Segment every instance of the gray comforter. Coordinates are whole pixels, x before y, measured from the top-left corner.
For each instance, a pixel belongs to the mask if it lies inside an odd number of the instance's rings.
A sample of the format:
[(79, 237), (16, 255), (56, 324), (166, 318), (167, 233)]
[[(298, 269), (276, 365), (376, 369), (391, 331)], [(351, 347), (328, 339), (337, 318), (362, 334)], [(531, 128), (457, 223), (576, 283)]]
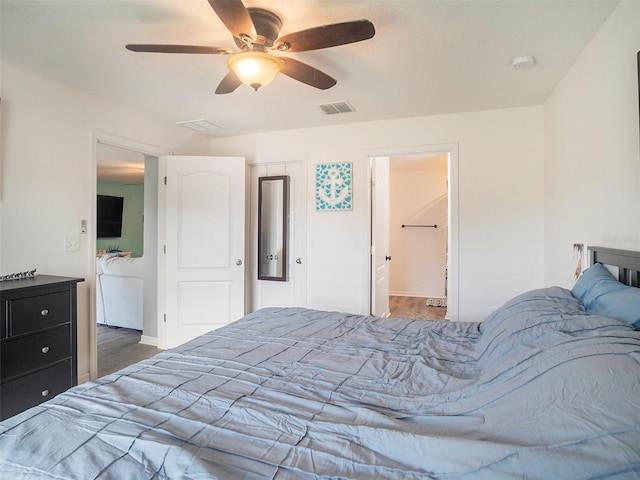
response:
[(266, 309), (112, 375), (84, 384), (0, 424), (0, 479), (113, 479), (342, 478), (365, 479), (394, 478), (480, 479), (519, 478), (543, 479), (638, 478), (640, 474), (640, 333), (620, 321), (588, 314), (567, 289), (551, 288), (529, 292), (511, 300), (481, 324), (387, 319), (301, 309)]

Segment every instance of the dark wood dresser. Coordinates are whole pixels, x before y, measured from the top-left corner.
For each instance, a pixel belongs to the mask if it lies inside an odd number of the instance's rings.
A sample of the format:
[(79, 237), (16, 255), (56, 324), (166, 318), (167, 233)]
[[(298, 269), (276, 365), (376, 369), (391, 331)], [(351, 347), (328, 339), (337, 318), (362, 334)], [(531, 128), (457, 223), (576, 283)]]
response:
[(40, 275), (30, 278), (0, 282), (0, 421), (43, 402), (77, 384), (77, 283), (84, 279), (44, 275)]

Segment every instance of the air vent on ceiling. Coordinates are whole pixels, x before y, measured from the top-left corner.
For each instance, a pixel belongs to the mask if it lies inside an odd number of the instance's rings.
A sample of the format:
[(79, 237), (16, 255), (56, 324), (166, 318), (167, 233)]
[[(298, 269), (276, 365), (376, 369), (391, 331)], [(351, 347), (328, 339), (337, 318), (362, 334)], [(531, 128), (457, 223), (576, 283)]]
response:
[(204, 119), (197, 119), (199, 120), (194, 120), (179, 122), (176, 124), (199, 132), (215, 130), (221, 129), (221, 127), (214, 124)]
[(333, 114), (353, 112), (354, 110), (352, 106), (346, 101), (337, 102), (325, 104), (317, 105), (322, 109), (325, 114)]

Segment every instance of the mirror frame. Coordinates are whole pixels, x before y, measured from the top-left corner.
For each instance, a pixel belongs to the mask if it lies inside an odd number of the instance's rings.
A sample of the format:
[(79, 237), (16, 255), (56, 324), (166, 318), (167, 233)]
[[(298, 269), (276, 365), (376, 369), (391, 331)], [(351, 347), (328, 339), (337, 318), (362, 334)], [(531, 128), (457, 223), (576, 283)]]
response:
[[(289, 213), (289, 176), (283, 175), (279, 176), (266, 176), (258, 178), (258, 205), (257, 218), (258, 226), (257, 267), (259, 280), (280, 281), (288, 281), (288, 246), (289, 242), (288, 235)], [(263, 182), (268, 181), (276, 181), (279, 180), (283, 182), (282, 197), (282, 225), (278, 227), (281, 231), (283, 241), (281, 254), (282, 266), (282, 273), (278, 276), (274, 276), (266, 275), (262, 273), (260, 257), (262, 248), (262, 232), (263, 228), (262, 221), (262, 202)]]

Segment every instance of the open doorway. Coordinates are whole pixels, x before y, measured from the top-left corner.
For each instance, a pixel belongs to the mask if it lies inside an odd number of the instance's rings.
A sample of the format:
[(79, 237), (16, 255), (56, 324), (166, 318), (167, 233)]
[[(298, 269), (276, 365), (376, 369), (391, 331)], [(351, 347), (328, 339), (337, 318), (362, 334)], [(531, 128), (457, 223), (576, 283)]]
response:
[(403, 149), (370, 155), (371, 189), (371, 313), (380, 316), (458, 320), (457, 247), (457, 145), (438, 145), (417, 150)]
[[(157, 214), (158, 188), (158, 156), (171, 153), (162, 149), (95, 131), (94, 136), (95, 185), (93, 210), (94, 214), (90, 222), (88, 232), (90, 239), (92, 255), (90, 267), (91, 277), (91, 309), (89, 335), (89, 351), (90, 377), (94, 379), (123, 367), (157, 352)], [(97, 211), (99, 194), (108, 197), (122, 198), (122, 231), (98, 237), (98, 222)], [(107, 267), (111, 275), (109, 279), (105, 278), (104, 263), (115, 255), (119, 255)], [(137, 284), (120, 285), (124, 276), (128, 282)], [(105, 283), (110, 281), (108, 293)], [(99, 350), (99, 337), (102, 344)]]
[(390, 156), (389, 181), (389, 250), (392, 256), (389, 275), (389, 299), (391, 316), (424, 319), (447, 319), (447, 248), (448, 226), (448, 153), (435, 153), (429, 154)]
[(99, 142), (96, 147), (97, 180), (96, 249), (96, 305), (98, 376), (103, 376), (156, 353), (158, 348), (140, 342), (143, 336), (144, 294), (144, 271), (145, 155), (140, 152)]

